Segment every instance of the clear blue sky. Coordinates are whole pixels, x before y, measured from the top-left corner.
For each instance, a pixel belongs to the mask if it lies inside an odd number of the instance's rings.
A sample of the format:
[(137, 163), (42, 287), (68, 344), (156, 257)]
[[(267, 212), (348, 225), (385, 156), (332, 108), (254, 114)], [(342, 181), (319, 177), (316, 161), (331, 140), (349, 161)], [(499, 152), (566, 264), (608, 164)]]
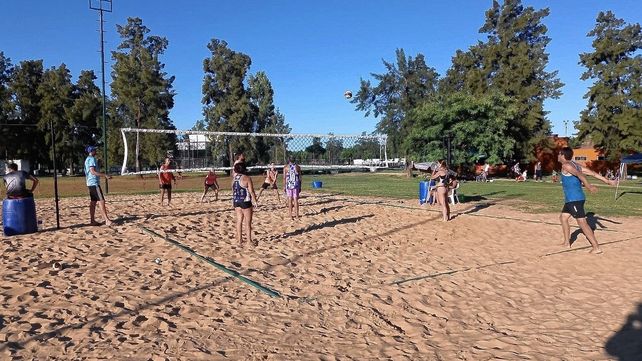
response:
[[(184, 1), (113, 0), (113, 13), (106, 14), (107, 83), (112, 63), (110, 53), (120, 43), (114, 25), (125, 24), (127, 17), (140, 17), (153, 34), (167, 37), (170, 46), (163, 58), (168, 74), (175, 76), (175, 106), (170, 115), (179, 130), (190, 128), (202, 115), (201, 90), (203, 75), (202, 60), (210, 55), (205, 45), (213, 38), (226, 40), (232, 49), (248, 54), (252, 59), (251, 73), (265, 70), (275, 90), (275, 104), (285, 115), (295, 133), (357, 133), (374, 130), (376, 119), (366, 118), (342, 97), (346, 89), (357, 91), (360, 77), (368, 78), (370, 73), (384, 73), (382, 59), (393, 60), (395, 48), (403, 48), (407, 55), (424, 54), (429, 65), (435, 67), (441, 75), (445, 73), (456, 49), (466, 49), (484, 36), (477, 32), (484, 21), (484, 12), (491, 6), (492, 0), (427, 1), (419, 0), (292, 1), (288, 0), (248, 1), (244, 0)], [(43, 59), (48, 68), (65, 62), (76, 78), (82, 69), (100, 70), (97, 13), (89, 9), (88, 0), (35, 1), (4, 1), (0, 15), (0, 48), (15, 64), (27, 59)], [(578, 53), (591, 51), (591, 40), (585, 35), (593, 28), (598, 11), (610, 10), (630, 24), (642, 22), (642, 0), (523, 0), (524, 6), (549, 7), (552, 14), (544, 20), (552, 40), (548, 48), (550, 55), (549, 71), (558, 70), (560, 79), (565, 83), (562, 98), (545, 103), (556, 133), (564, 134), (563, 120), (575, 120), (586, 105), (583, 96), (590, 84), (579, 79), (583, 69), (578, 63)]]

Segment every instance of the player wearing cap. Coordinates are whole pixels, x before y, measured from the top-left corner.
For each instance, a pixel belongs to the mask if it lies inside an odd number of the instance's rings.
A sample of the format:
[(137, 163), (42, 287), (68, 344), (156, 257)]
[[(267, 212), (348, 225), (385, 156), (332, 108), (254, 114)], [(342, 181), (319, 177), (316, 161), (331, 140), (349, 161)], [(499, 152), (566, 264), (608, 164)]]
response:
[(84, 170), (86, 177), (86, 183), (88, 188), (91, 201), (90, 204), (90, 225), (101, 225), (95, 219), (95, 214), (96, 204), (98, 203), (105, 222), (105, 226), (111, 226), (112, 222), (108, 217), (105, 203), (105, 199), (100, 186), (100, 177), (102, 176), (111, 179), (111, 176), (98, 171), (98, 167), (95, 156), (96, 154), (96, 147), (92, 146), (88, 146), (85, 151), (89, 154), (86, 159), (84, 165)]

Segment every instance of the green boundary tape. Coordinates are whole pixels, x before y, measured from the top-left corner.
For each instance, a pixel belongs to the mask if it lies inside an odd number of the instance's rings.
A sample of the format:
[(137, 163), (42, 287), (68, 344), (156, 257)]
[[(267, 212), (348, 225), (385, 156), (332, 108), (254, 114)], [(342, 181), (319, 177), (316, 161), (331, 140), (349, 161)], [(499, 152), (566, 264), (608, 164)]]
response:
[(166, 236), (163, 236), (143, 226), (138, 227), (145, 233), (151, 236), (160, 238), (190, 254), (222, 271), (243, 282), (265, 293), (271, 297), (281, 297), (280, 293), (264, 286), (242, 275), (235, 271), (230, 269), (208, 257), (201, 256), (197, 252), (175, 240), (172, 239)]

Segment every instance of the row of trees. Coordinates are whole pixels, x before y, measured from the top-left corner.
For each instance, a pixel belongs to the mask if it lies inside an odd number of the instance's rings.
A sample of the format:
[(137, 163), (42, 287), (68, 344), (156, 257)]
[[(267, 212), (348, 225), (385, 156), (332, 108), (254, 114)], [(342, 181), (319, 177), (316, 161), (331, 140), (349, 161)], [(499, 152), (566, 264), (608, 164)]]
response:
[[(417, 159), (444, 157), (443, 136), (452, 136), (457, 161), (468, 163), (484, 158), (493, 163), (514, 159), (532, 160), (536, 149), (549, 149), (554, 146), (548, 137), (551, 133), (551, 125), (544, 107), (545, 100), (560, 98), (562, 85), (555, 71), (547, 71), (548, 59), (546, 47), (550, 41), (543, 20), (550, 10), (522, 6), (521, 0), (505, 0), (501, 6), (496, 0), (488, 11), (480, 33), (486, 34), (486, 40), (471, 46), (466, 51), (458, 50), (452, 59), (452, 64), (443, 78), (427, 64), (423, 55), (407, 56), (403, 49), (396, 50), (396, 62), (384, 62), (386, 73), (371, 75), (373, 80), (363, 80), (353, 102), (358, 110), (378, 117), (377, 132), (389, 135), (388, 150)], [(618, 158), (622, 152), (642, 149), (642, 116), (640, 108), (642, 97), (640, 86), (642, 68), (640, 24), (628, 25), (609, 11), (598, 15), (595, 28), (587, 35), (593, 38), (594, 52), (580, 55), (580, 63), (587, 68), (581, 79), (595, 81), (587, 94), (588, 106), (576, 123), (581, 139), (590, 139), (611, 158)]]
[[(0, 138), (0, 157), (7, 159), (28, 159), (34, 164), (48, 165), (51, 160), (49, 130), (52, 125), (57, 135), (55, 142), (60, 160), (72, 170), (79, 167), (84, 156), (84, 146), (102, 142), (101, 92), (94, 82), (96, 78), (92, 71), (82, 70), (76, 83), (72, 83), (72, 74), (65, 64), (44, 70), (43, 60), (25, 60), (14, 66), (9, 58), (0, 51)], [(126, 25), (116, 25), (121, 41), (116, 50), (112, 52), (111, 95), (107, 101), (108, 155), (112, 162), (122, 159), (124, 149), (119, 131), (121, 127), (160, 129), (175, 129), (169, 114), (174, 105), (173, 77), (166, 73), (161, 58), (168, 46), (168, 39), (151, 34), (140, 18), (129, 18)], [(273, 105), (274, 92), (266, 73), (260, 72), (248, 76), (251, 59), (247, 55), (231, 50), (224, 41), (213, 39), (207, 46), (212, 56), (204, 60), (203, 103), (204, 119), (197, 121), (195, 129), (217, 131), (290, 133), (290, 127), (286, 124), (284, 115)], [(146, 166), (157, 164), (166, 156), (168, 150), (175, 150), (177, 140), (175, 135), (147, 133), (128, 140), (131, 156), (130, 162), (138, 170)], [(224, 145), (217, 144), (211, 152), (227, 163), (232, 157), (231, 151), (244, 151), (252, 161), (261, 161), (268, 152), (284, 148), (275, 141), (260, 140), (240, 143), (226, 140)]]
[(101, 93), (94, 83), (96, 77), (92, 71), (83, 70), (75, 83), (73, 83), (71, 73), (65, 64), (45, 69), (42, 60), (27, 60), (14, 67), (9, 59), (0, 51), (0, 140), (0, 155), (6, 159), (18, 158), (27, 159), (31, 162), (48, 164), (51, 157), (51, 143), (50, 130), (52, 125), (56, 131), (56, 141), (58, 153), (66, 166), (73, 168), (82, 160), (84, 146), (96, 142), (99, 132), (96, 121), (101, 111)]
[[(331, 132), (328, 137), (323, 139), (314, 136), (310, 145), (299, 151), (293, 152), (293, 156), (300, 162), (304, 162), (310, 164), (352, 164), (354, 159), (373, 159), (381, 157), (381, 146), (380, 141), (372, 138), (344, 139), (331, 138), (332, 134)], [(365, 136), (365, 132), (361, 135)]]

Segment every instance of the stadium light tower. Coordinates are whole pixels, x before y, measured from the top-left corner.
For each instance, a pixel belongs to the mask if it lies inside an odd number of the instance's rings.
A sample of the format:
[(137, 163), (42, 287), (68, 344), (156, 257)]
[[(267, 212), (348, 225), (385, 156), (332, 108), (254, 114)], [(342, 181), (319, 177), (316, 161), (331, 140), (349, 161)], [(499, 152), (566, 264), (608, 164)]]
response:
[[(100, 15), (100, 31), (101, 65), (102, 87), (102, 135), (104, 154), (103, 153), (104, 163), (104, 172), (108, 173), (109, 171), (107, 147), (106, 124), (106, 105), (105, 82), (105, 75), (104, 42), (104, 35), (103, 24), (104, 26), (103, 16), (104, 12), (112, 12), (112, 0), (89, 0), (89, 5), (90, 9), (98, 11)], [(109, 192), (108, 181), (105, 177), (105, 190), (107, 194)]]

